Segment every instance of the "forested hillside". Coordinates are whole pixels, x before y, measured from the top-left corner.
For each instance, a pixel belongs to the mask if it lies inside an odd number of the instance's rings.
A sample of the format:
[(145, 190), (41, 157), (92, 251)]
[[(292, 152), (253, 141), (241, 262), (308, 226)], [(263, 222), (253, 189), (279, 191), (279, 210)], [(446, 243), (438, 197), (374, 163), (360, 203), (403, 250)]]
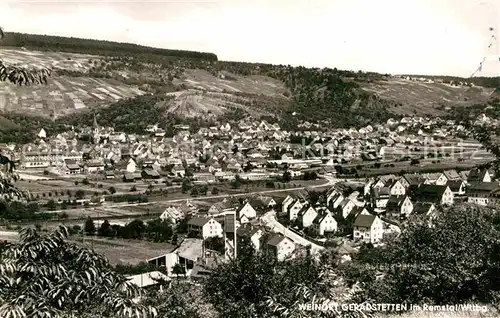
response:
[[(60, 122), (69, 121), (76, 125), (85, 125), (94, 112), (98, 113), (98, 120), (128, 132), (140, 132), (143, 127), (156, 121), (163, 126), (184, 121), (196, 126), (230, 118), (234, 119), (250, 116), (256, 119), (274, 117), (285, 129), (296, 128), (302, 122), (320, 123), (323, 128), (360, 126), (378, 123), (403, 116), (446, 116), (472, 108), (476, 111), (490, 107), (487, 103), (499, 96), (499, 78), (482, 78), (464, 79), (446, 76), (427, 76), (418, 80), (368, 72), (357, 72), (326, 68), (322, 69), (253, 63), (219, 61), (214, 53), (208, 53), (151, 48), (134, 44), (52, 36), (9, 33), (2, 44), (5, 49), (3, 57), (16, 63), (50, 65), (55, 69), (47, 87), (33, 88), (33, 97), (25, 98), (21, 90), (11, 86), (5, 89), (13, 101), (24, 100), (28, 105), (7, 104), (3, 111), (43, 117), (52, 114), (60, 114), (56, 125), (47, 123), (49, 131)], [(13, 116), (5, 113), (6, 120), (0, 122), (3, 139), (24, 138), (31, 132), (23, 130)], [(133, 97), (144, 93), (153, 94), (154, 104), (149, 98)], [(51, 93), (60, 96), (58, 104), (52, 103)], [(12, 47), (32, 49), (12, 51)], [(40, 103), (38, 107), (31, 107), (31, 103)], [(4, 135), (13, 128), (14, 134)]]
[(126, 43), (88, 39), (45, 35), (40, 35), (17, 33), (7, 33), (2, 44), (3, 46), (22, 47), (29, 49), (63, 52), (68, 52), (95, 55), (115, 55), (119, 56), (140, 55), (153, 55), (200, 59), (212, 61), (217, 61), (217, 56), (213, 53), (209, 53), (179, 50), (173, 50), (149, 47), (130, 43)]

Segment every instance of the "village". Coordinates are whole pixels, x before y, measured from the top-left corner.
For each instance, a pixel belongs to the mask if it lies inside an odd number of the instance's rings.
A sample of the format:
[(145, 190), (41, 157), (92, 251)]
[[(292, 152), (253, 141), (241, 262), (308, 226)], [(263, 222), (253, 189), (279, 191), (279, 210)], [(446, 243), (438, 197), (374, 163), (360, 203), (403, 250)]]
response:
[[(163, 272), (155, 271), (131, 276), (132, 281), (143, 287), (155, 284), (153, 277), (196, 277), (208, 272), (217, 263), (237, 256), (239, 236), (249, 237), (255, 250), (270, 250), (280, 260), (310, 252), (314, 257), (326, 249), (334, 249), (347, 260), (363, 244), (384, 244), (384, 239), (400, 232), (400, 226), (413, 216), (431, 216), (437, 208), (450, 206), (457, 202), (468, 202), (480, 205), (496, 205), (500, 197), (500, 188), (493, 171), (481, 166), (494, 158), (478, 142), (470, 139), (465, 128), (450, 121), (409, 117), (398, 120), (390, 120), (384, 125), (326, 131), (305, 122), (297, 132), (282, 131), (279, 126), (265, 121), (255, 122), (224, 123), (217, 127), (202, 128), (192, 135), (188, 126), (179, 126), (176, 136), (167, 138), (162, 127), (150, 126), (146, 135), (131, 135), (98, 125), (95, 117), (91, 127), (50, 136), (42, 129), (36, 143), (23, 145), (4, 144), (2, 153), (11, 155), (18, 163), (19, 183), (31, 191), (32, 201), (38, 203), (43, 213), (58, 216), (56, 221), (80, 229), (82, 236), (111, 236), (130, 223), (156, 220), (168, 224), (175, 239), (139, 261), (148, 263), (154, 268), (164, 267)], [(483, 115), (476, 123), (494, 126), (499, 124)], [(85, 221), (95, 227), (92, 233), (85, 233), (87, 226), (79, 226)], [(104, 225), (110, 227), (106, 235), (101, 229)]]

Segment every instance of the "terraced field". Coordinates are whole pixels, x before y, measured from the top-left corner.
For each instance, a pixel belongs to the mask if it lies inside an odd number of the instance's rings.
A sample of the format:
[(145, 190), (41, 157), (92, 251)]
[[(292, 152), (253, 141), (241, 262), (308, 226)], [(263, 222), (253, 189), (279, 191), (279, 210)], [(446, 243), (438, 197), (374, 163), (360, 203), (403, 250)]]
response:
[[(274, 111), (270, 102), (262, 101), (262, 99), (272, 99), (274, 105), (278, 108), (282, 108), (287, 104), (286, 89), (283, 83), (269, 77), (261, 76), (240, 76), (228, 73), (221, 73), (221, 77), (216, 77), (205, 71), (201, 70), (191, 70), (187, 69), (184, 73), (182, 78), (173, 80), (174, 85), (182, 85), (188, 89), (180, 92), (168, 93), (175, 98), (169, 102), (168, 113), (174, 114), (184, 117), (211, 116), (218, 116), (230, 110), (239, 109), (251, 115), (268, 115)], [(266, 107), (259, 107), (259, 99), (261, 99), (260, 103)]]
[[(48, 85), (25, 87), (21, 87), (6, 83), (0, 83), (0, 112), (14, 111), (41, 116), (51, 116), (55, 118), (73, 113), (82, 109), (110, 104), (118, 100), (145, 94), (136, 87), (130, 86), (114, 80), (79, 77), (58, 76), (54, 75), (49, 78)], [(48, 67), (54, 69), (62, 69), (86, 72), (98, 58), (93, 56), (67, 53), (36, 52), (22, 50), (0, 49), (0, 56), (5, 62), (11, 65), (28, 65), (34, 67)]]
[(363, 89), (375, 93), (383, 99), (393, 100), (403, 105), (390, 109), (391, 112), (404, 115), (439, 115), (444, 113), (448, 107), (459, 106), (464, 106), (476, 104), (486, 103), (495, 90), (491, 88), (460, 86), (452, 86), (447, 84), (435, 82), (423, 82), (392, 77), (387, 81), (383, 81), (362, 85)]
[(184, 84), (188, 87), (216, 92), (239, 93), (244, 93), (271, 96), (282, 96), (288, 91), (282, 82), (276, 80), (269, 77), (261, 76), (240, 76), (226, 72), (221, 72), (221, 77), (216, 77), (205, 71), (199, 70), (185, 70), (183, 78), (174, 80), (174, 84)]

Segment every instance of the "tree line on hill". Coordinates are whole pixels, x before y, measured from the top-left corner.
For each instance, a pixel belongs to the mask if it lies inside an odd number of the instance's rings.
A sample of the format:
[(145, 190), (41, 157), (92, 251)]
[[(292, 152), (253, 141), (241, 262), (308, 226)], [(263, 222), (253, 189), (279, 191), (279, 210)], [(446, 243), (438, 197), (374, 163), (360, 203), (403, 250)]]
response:
[(217, 61), (217, 55), (213, 53), (198, 52), (192, 51), (164, 49), (144, 46), (136, 44), (110, 41), (57, 36), (29, 34), (10, 32), (5, 36), (2, 46), (21, 47), (31, 49), (60, 52), (67, 52), (94, 55), (101, 55), (106, 56), (110, 55), (125, 56), (130, 55), (161, 56), (168, 57), (191, 58), (212, 61)]

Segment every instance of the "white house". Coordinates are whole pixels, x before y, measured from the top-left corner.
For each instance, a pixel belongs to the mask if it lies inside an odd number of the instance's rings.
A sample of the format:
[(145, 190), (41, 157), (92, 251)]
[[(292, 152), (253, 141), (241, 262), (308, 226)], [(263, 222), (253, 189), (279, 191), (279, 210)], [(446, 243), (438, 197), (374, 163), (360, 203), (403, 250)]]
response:
[(275, 234), (266, 243), (266, 248), (272, 252), (277, 258), (277, 259), (281, 261), (292, 255), (295, 250), (295, 244), (288, 238), (284, 236)]
[(461, 196), (465, 195), (466, 191), (466, 185), (464, 181), (460, 180), (451, 180), (453, 181), (448, 181), (446, 185), (450, 187), (451, 190), (455, 196)]
[(126, 171), (129, 173), (135, 173), (137, 169), (137, 165), (135, 161), (131, 158), (130, 158), (128, 162), (126, 167)]
[(301, 210), (304, 205), (304, 201), (303, 203), (300, 199), (296, 199), (295, 201), (288, 205), (288, 212), (289, 220), (292, 221), (296, 219), (300, 210)]
[(402, 196), (391, 196), (388, 201), (386, 208), (386, 212), (388, 216), (400, 218), (402, 216), (407, 217), (412, 212), (413, 208), (413, 204), (408, 196), (404, 195)]
[(41, 139), (45, 139), (47, 136), (46, 132), (42, 127), (38, 134), (38, 137)]
[(347, 198), (342, 201), (342, 202), (338, 207), (339, 210), (343, 218), (346, 218), (354, 208), (356, 205), (352, 199)]
[(469, 174), (467, 180), (467, 182), (471, 183), (474, 182), (492, 182), (492, 178), (491, 175), (487, 169), (474, 169), (469, 172)]
[(289, 205), (293, 203), (294, 202), (294, 198), (292, 196), (288, 195), (282, 202), (282, 214), (288, 214), (288, 209)]
[(394, 195), (398, 196), (399, 195), (403, 195), (406, 193), (406, 189), (403, 184), (398, 180), (396, 180), (389, 185), (388, 186), (390, 190), (390, 195)]
[(250, 240), (252, 244), (256, 251), (259, 251), (261, 248), (261, 240), (264, 234), (264, 233), (260, 228), (246, 225), (248, 226), (242, 226), (237, 229), (237, 235), (241, 237), (243, 236), (247, 236)]
[(258, 198), (260, 199), (260, 200), (264, 206), (264, 207), (269, 209), (274, 208), (277, 204), (277, 202), (271, 197), (266, 197), (262, 196)]
[(454, 202), (454, 195), (449, 186), (443, 185), (436, 185), (422, 184), (415, 190), (415, 198), (420, 202), (433, 203), (437, 205), (452, 205)]
[(495, 182), (472, 182), (467, 189), (467, 197), (468, 195), (467, 202), (485, 206), (487, 205), (491, 205), (497, 202), (498, 199), (496, 194), (500, 188), (499, 184)]
[(195, 217), (188, 221), (188, 231), (194, 233), (198, 234), (204, 239), (211, 237), (222, 237), (223, 235), (222, 225), (214, 219), (212, 218)]
[(314, 220), (312, 225), (312, 229), (319, 235), (322, 236), (327, 232), (333, 232), (337, 231), (338, 225), (335, 219), (332, 214), (328, 211), (325, 211), (325, 212), (318, 214), (316, 218)]
[(447, 184), (448, 180), (445, 174), (443, 173), (428, 173), (421, 175), (424, 177), (426, 185), (427, 184), (431, 184), (435, 185), (442, 186)]
[(314, 220), (317, 216), (318, 214), (316, 210), (311, 206), (309, 205), (305, 205), (299, 212), (297, 216), (297, 217), (303, 228), (306, 228), (312, 225)]
[(174, 224), (183, 219), (185, 216), (183, 212), (175, 207), (167, 207), (164, 211), (160, 216), (161, 221), (165, 221), (169, 220), (173, 222)]
[(353, 236), (354, 240), (361, 240), (367, 243), (376, 243), (380, 241), (383, 237), (384, 230), (383, 229), (383, 223), (378, 216), (359, 214), (354, 223)]
[(247, 202), (237, 211), (237, 215), (240, 220), (241, 220), (244, 215), (248, 221), (249, 220), (256, 218), (257, 214), (256, 210), (255, 210), (249, 202)]

